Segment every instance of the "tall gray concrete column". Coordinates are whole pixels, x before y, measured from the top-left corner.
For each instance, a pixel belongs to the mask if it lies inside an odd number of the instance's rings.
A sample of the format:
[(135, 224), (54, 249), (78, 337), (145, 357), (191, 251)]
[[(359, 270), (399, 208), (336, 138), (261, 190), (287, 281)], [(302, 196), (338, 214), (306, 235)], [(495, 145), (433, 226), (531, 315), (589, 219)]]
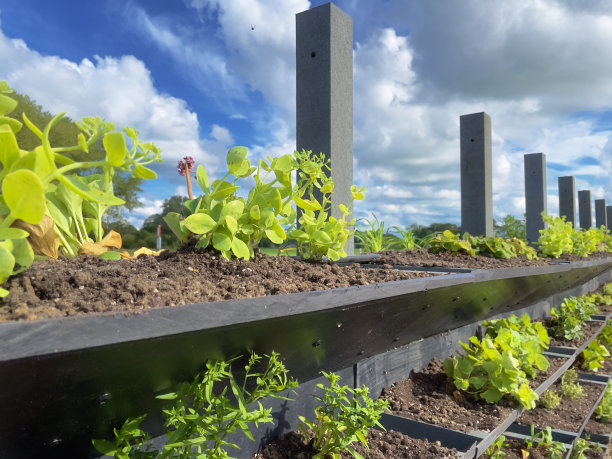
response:
[(571, 222), (574, 228), (576, 228), (576, 199), (575, 180), (573, 176), (558, 177), (559, 199), (559, 216), (566, 216), (566, 222)]
[(488, 114), (482, 112), (460, 116), (460, 153), (461, 175), (461, 231), (476, 235), (493, 236), (492, 174), (492, 157), (491, 120)]
[(540, 235), (539, 231), (544, 229), (544, 222), (542, 218), (542, 212), (547, 213), (547, 194), (546, 171), (546, 156), (542, 153), (524, 154), (525, 197), (526, 207), (526, 233), (527, 241), (533, 244), (538, 241)]
[(592, 227), (592, 217), (591, 194), (591, 190), (579, 190), (578, 193), (579, 219), (580, 225), (580, 229), (587, 230)]
[(602, 226), (607, 227), (606, 203), (605, 199), (598, 199), (594, 201), (595, 205), (595, 210), (596, 228), (600, 228)]
[[(334, 192), (332, 198), (332, 215), (337, 218), (342, 216), (338, 204), (348, 204), (351, 200), (350, 186), (353, 182), (353, 29), (352, 18), (330, 2), (296, 15), (296, 146), (298, 151), (311, 150), (313, 154), (324, 153), (331, 161), (331, 174), (334, 184)], [(352, 236), (345, 246), (345, 250), (348, 255), (353, 254), (354, 244)]]
[(606, 206), (607, 227), (607, 229), (611, 231), (612, 233), (612, 206)]

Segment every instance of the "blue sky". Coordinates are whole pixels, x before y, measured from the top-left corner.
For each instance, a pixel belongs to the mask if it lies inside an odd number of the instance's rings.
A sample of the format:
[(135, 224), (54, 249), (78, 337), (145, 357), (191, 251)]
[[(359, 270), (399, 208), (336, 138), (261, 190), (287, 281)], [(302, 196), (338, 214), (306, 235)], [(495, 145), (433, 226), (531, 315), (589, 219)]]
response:
[[(591, 189), (593, 199), (605, 199), (612, 205), (612, 1), (524, 0), (497, 2), (438, 0), (391, 0), (372, 2), (341, 0), (334, 3), (354, 18), (354, 182), (367, 188), (366, 199), (355, 207), (357, 217), (374, 213), (389, 226), (447, 221), (459, 223), (459, 115), (484, 111), (491, 116), (493, 129), (494, 213), (498, 219), (508, 213), (518, 216), (524, 212), (523, 154), (543, 151), (547, 156), (548, 212), (557, 213), (557, 176), (575, 175), (578, 189)], [(96, 114), (120, 126), (134, 125), (144, 139), (160, 145), (165, 162), (156, 167), (160, 179), (144, 183), (143, 207), (126, 217), (137, 226), (147, 216), (158, 211), (165, 197), (186, 193), (183, 178), (176, 173), (176, 161), (189, 153), (214, 176), (221, 176), (226, 152), (232, 145), (248, 145), (252, 158), (289, 153), (295, 148), (295, 14), (326, 2), (299, 0), (111, 0), (96, 2), (73, 1), (0, 0), (0, 77), (53, 113), (64, 111), (74, 119)]]

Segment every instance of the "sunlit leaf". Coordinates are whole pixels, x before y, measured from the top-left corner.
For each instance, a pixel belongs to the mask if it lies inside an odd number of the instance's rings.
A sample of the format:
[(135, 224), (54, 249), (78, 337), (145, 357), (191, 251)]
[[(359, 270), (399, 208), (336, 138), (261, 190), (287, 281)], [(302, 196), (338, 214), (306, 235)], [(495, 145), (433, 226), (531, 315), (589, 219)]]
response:
[(29, 170), (17, 170), (6, 175), (2, 183), (2, 192), (5, 203), (10, 208), (12, 217), (34, 224), (38, 223), (43, 217), (45, 210), (45, 200), (44, 187), (39, 177)]
[(118, 167), (123, 165), (127, 153), (127, 149), (124, 136), (122, 132), (111, 132), (104, 135), (103, 140), (103, 145), (107, 154), (107, 159), (111, 165)]

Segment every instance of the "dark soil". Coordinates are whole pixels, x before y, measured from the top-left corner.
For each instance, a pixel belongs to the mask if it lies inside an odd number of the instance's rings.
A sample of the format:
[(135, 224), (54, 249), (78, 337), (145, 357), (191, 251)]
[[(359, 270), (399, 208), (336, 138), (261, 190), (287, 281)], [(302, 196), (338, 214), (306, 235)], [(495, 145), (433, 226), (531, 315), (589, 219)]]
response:
[[(513, 439), (506, 439), (507, 446), (505, 446), (502, 450), (508, 454), (504, 459), (523, 459), (522, 451), (527, 447), (523, 440)], [(550, 457), (543, 448), (533, 448), (528, 450), (530, 459), (547, 459)], [(604, 453), (593, 449), (586, 452), (585, 454), (588, 459), (597, 459), (604, 458)]]
[(374, 259), (369, 263), (376, 264), (388, 264), (396, 266), (441, 267), (452, 268), (487, 269), (547, 265), (547, 259), (530, 260), (523, 256), (509, 259), (498, 259), (481, 255), (473, 256), (455, 253), (447, 253), (443, 252), (435, 254), (430, 253), (425, 249), (419, 249), (411, 251), (385, 251), (379, 252), (380, 257)]
[(80, 256), (69, 260), (61, 259), (38, 262), (26, 271), (10, 279), (2, 286), (11, 292), (0, 304), (0, 321), (43, 319), (93, 313), (138, 313), (151, 308), (308, 291), (363, 285), (430, 276), (426, 273), (396, 270), (387, 265), (380, 269), (364, 268), (357, 264), (342, 267), (334, 264), (306, 262), (290, 257), (274, 257), (259, 253), (251, 260), (227, 260), (209, 251), (199, 253), (189, 250), (175, 252), (163, 252), (158, 257), (142, 255), (135, 259), (105, 261), (95, 257)]
[[(605, 385), (581, 383), (584, 392), (582, 397), (574, 399), (568, 399), (562, 396), (561, 403), (554, 409), (548, 409), (539, 405), (535, 409), (524, 412), (518, 419), (517, 422), (527, 425), (533, 424), (537, 427), (542, 428), (549, 426), (554, 429), (564, 430), (577, 433), (590, 411), (595, 405), (597, 399), (606, 387)], [(561, 392), (561, 383), (559, 381), (550, 388), (560, 394)]]
[[(456, 451), (441, 446), (439, 442), (431, 443), (426, 440), (415, 439), (401, 433), (392, 430), (384, 432), (371, 428), (366, 439), (369, 447), (369, 454), (363, 445), (357, 442), (351, 445), (354, 450), (366, 458), (373, 459), (434, 459), (457, 458)], [(311, 444), (300, 432), (294, 431), (282, 435), (275, 441), (265, 446), (261, 452), (254, 455), (252, 459), (310, 459), (316, 453), (312, 448)], [(354, 457), (348, 452), (341, 452), (341, 459), (351, 459)]]
[(468, 433), (475, 430), (491, 431), (513, 411), (510, 407), (488, 404), (482, 400), (475, 400), (458, 391), (443, 371), (441, 361), (434, 359), (426, 368), (417, 373), (412, 373), (409, 379), (397, 382), (390, 387), (382, 390), (381, 398), (388, 400), (391, 411), (396, 415)]

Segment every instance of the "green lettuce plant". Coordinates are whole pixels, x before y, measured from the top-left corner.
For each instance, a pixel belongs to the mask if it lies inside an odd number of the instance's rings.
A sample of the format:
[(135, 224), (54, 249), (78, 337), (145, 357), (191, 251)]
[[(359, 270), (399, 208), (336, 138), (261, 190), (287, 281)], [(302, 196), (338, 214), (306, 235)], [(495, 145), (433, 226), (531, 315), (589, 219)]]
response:
[(388, 407), (388, 401), (380, 399), (375, 401), (369, 397), (367, 387), (353, 389), (347, 386), (340, 386), (338, 382), (340, 377), (333, 373), (321, 372), (328, 381), (329, 385), (317, 384), (318, 388), (324, 391), (324, 396), (313, 396), (321, 403), (315, 409), (315, 420), (310, 420), (302, 416), (298, 417), (304, 424), (299, 426), (305, 438), (309, 438), (308, 428), (314, 433), (313, 447), (317, 452), (312, 459), (322, 459), (330, 457), (334, 459), (339, 459), (341, 451), (347, 451), (356, 458), (363, 459), (363, 457), (349, 446), (356, 441), (360, 442), (369, 450), (366, 439), (368, 428), (376, 426), (385, 429), (379, 422), (380, 416)]
[(529, 386), (525, 373), (521, 368), (520, 361), (515, 357), (512, 349), (501, 350), (498, 346), (488, 335), (479, 340), (475, 335), (469, 338), (470, 344), (459, 342), (464, 351), (445, 360), (443, 365), (445, 372), (459, 390), (465, 391), (490, 403), (496, 403), (506, 394), (512, 397), (527, 409), (534, 409), (538, 396)]
[(552, 410), (558, 407), (561, 402), (561, 396), (555, 390), (549, 389), (542, 394), (539, 401), (541, 405), (548, 409)]
[(239, 430), (250, 440), (254, 440), (248, 425), (270, 424), (274, 422), (271, 413), (271, 408), (264, 408), (260, 401), (266, 398), (291, 399), (281, 394), (287, 390), (292, 390), (299, 384), (294, 379), (288, 378), (286, 369), (276, 353), (272, 352), (267, 358), (265, 365), (261, 357), (253, 352), (244, 368), (244, 375), (241, 381), (235, 378), (230, 365), (237, 360), (207, 362), (205, 371), (198, 375), (192, 383), (183, 385), (179, 391), (158, 396), (158, 399), (173, 401), (173, 407), (164, 410), (167, 440), (161, 451), (153, 451), (145, 444), (149, 437), (139, 426), (145, 416), (127, 420), (119, 431), (115, 429), (115, 440), (93, 440), (93, 445), (100, 453), (121, 459), (147, 453), (146, 457), (171, 458), (205, 457), (211, 459), (230, 458), (226, 448), (239, 449), (238, 445), (228, 441), (228, 435)]
[(582, 386), (578, 383), (576, 381), (578, 377), (576, 370), (570, 369), (564, 373), (561, 379), (561, 391), (564, 397), (571, 399), (574, 399), (582, 397), (584, 393)]
[(582, 366), (581, 364), (582, 369), (597, 372), (599, 368), (603, 368), (603, 361), (610, 359), (610, 353), (606, 347), (601, 344), (596, 338), (582, 351)]
[[(0, 199), (0, 282), (32, 265), (35, 253), (57, 257), (58, 245), (65, 255), (72, 256), (86, 243), (102, 242), (103, 236), (101, 221), (103, 213), (109, 206), (123, 204), (122, 200), (113, 195), (112, 182), (115, 171), (128, 172), (141, 178), (155, 178), (156, 174), (145, 166), (154, 161), (161, 161), (159, 150), (153, 144), (139, 142), (135, 128), (129, 128), (116, 132), (113, 125), (98, 118), (87, 117), (76, 123), (81, 131), (72, 147), (53, 147), (49, 140), (49, 133), (65, 114), (58, 114), (43, 129), (35, 125), (23, 114), (23, 122), (5, 116), (16, 108), (17, 103), (9, 96), (12, 92), (4, 80), (0, 84), (0, 162), (2, 166), (0, 173), (1, 192)], [(88, 151), (89, 146), (101, 136), (106, 153), (103, 160), (78, 162), (67, 157), (64, 153), (76, 150)], [(40, 139), (40, 145), (29, 151), (20, 149), (14, 134), (23, 128), (23, 123)], [(127, 148), (125, 136), (131, 139), (133, 147)], [(0, 288), (0, 297), (6, 296), (9, 292)], [(101, 170), (102, 174), (91, 174), (91, 170)]]
[(565, 216), (559, 217), (549, 216), (542, 212), (542, 217), (545, 225), (549, 225), (540, 231), (540, 237), (538, 240), (539, 251), (545, 256), (554, 258), (558, 258), (564, 253), (572, 253), (574, 244), (573, 237), (574, 230), (571, 223), (565, 221)]
[(569, 297), (564, 299), (559, 308), (552, 308), (550, 312), (553, 317), (554, 323), (552, 331), (555, 337), (561, 339), (570, 340), (582, 337), (582, 328), (584, 323), (589, 320), (591, 315), (600, 312), (595, 304), (591, 302), (584, 296), (580, 297)]
[(596, 419), (600, 422), (607, 423), (612, 420), (612, 382), (609, 382), (605, 392), (602, 400), (595, 410), (595, 415)]
[(467, 236), (462, 238), (457, 234), (452, 233), (450, 230), (446, 230), (436, 235), (428, 241), (428, 250), (432, 253), (446, 252), (455, 253), (461, 253), (473, 256), (476, 256), (476, 251), (472, 246)]

